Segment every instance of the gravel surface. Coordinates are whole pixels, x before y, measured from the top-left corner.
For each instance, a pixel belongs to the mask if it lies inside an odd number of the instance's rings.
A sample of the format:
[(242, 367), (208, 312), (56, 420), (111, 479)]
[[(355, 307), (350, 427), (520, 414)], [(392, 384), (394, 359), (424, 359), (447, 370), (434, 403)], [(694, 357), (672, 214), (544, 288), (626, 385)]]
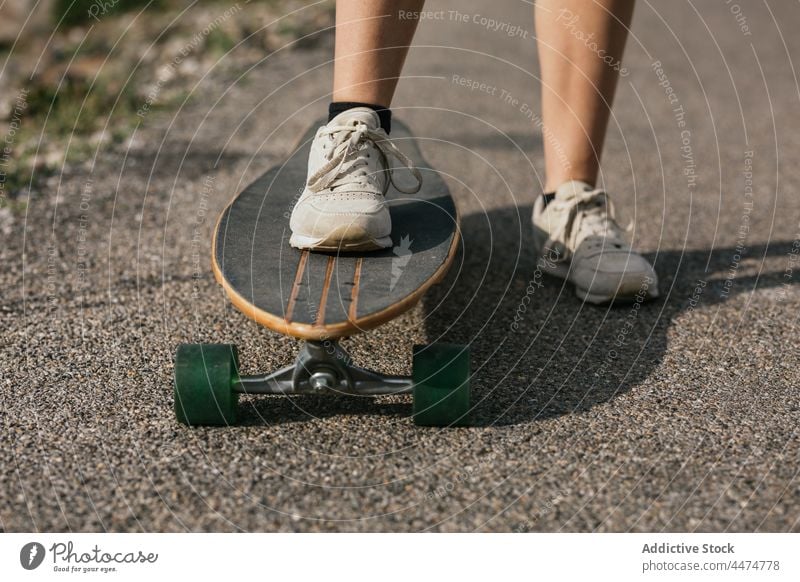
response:
[[(344, 342), (360, 364), (395, 373), (409, 372), (411, 345), (439, 340), (472, 344), (475, 427), (448, 430), (415, 428), (410, 419), (410, 399), (244, 398), (242, 427), (190, 429), (176, 423), (172, 411), (172, 356), (180, 342), (237, 342), (246, 373), (290, 364), (299, 344), (258, 327), (227, 303), (209, 268), (210, 230), (218, 213), (237, 190), (284, 157), (296, 138), (326, 107), (331, 78), (331, 38), (311, 48), (278, 51), (241, 78), (220, 65), (193, 89), (198, 98), (173, 114), (150, 112), (126, 147), (102, 145), (95, 158), (69, 166), (30, 194), (27, 208), (1, 209), (0, 334), (2, 372), (0, 526), (4, 531), (648, 531), (799, 531), (800, 291), (800, 216), (797, 115), (800, 92), (793, 62), (800, 54), (800, 36), (792, 33), (800, 5), (788, 2), (742, 3), (739, 19), (725, 3), (639, 3), (604, 159), (605, 181), (625, 222), (635, 220), (634, 243), (656, 263), (663, 298), (643, 306), (583, 307), (567, 285), (537, 273), (528, 221), (542, 171), (537, 65), (529, 2), (438, 2), (445, 18), (423, 23), (397, 96), (396, 113), (418, 131), (428, 159), (449, 178), (462, 214), (465, 245), (451, 276), (410, 313), (375, 331)], [(472, 91), (457, 82), (462, 76), (488, 85)], [(495, 32), (481, 17), (502, 23)]]

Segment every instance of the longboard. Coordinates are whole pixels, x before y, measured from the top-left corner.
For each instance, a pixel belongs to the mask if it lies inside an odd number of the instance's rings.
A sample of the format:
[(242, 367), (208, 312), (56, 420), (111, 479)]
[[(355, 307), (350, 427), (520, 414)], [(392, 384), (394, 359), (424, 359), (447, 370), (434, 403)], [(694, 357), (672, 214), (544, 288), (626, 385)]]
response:
[(215, 276), (236, 308), (257, 322), (280, 333), (305, 339), (294, 364), (267, 374), (244, 376), (239, 373), (238, 349), (231, 344), (182, 344), (176, 352), (174, 379), (174, 410), (178, 421), (191, 426), (236, 424), (240, 394), (291, 395), (379, 396), (389, 394), (412, 394), (414, 422), (419, 425), (444, 427), (468, 424), (470, 412), (470, 367), (468, 346), (442, 343), (414, 347), (411, 376), (394, 376), (358, 367), (336, 340), (379, 326), (412, 308), (430, 287), (443, 277), (454, 258), (459, 240), (459, 222), (454, 201), (442, 177), (428, 165), (408, 127), (397, 121), (391, 137), (424, 176), (421, 191), (411, 197), (393, 189), (386, 195), (392, 221), (392, 247), (378, 252), (351, 253), (298, 251), (289, 245), (291, 212), (304, 187), (309, 148), (319, 122), (308, 131), (286, 161), (265, 173), (237, 195), (221, 214), (212, 237), (212, 265)]
[[(392, 187), (386, 196), (392, 220), (392, 248), (361, 253), (326, 253), (302, 251), (289, 247), (289, 217), (305, 183), (310, 144), (322, 120), (311, 127), (285, 162), (269, 170), (237, 195), (222, 213), (214, 231), (212, 259), (214, 275), (234, 305), (247, 316), (274, 331), (299, 338), (316, 340), (348, 336), (379, 326), (413, 307), (431, 285), (440, 280), (452, 262), (459, 241), (458, 216), (453, 199), (444, 180), (426, 161), (408, 127), (399, 122), (394, 122), (391, 138), (422, 172), (423, 182), (420, 192), (413, 195), (402, 194)], [(397, 170), (396, 179), (403, 180), (402, 170)]]

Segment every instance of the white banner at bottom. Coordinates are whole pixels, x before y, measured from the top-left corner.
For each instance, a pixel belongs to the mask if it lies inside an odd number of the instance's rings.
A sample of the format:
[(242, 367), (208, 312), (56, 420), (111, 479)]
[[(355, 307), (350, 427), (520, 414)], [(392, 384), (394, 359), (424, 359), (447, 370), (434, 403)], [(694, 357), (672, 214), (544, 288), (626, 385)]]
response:
[(800, 537), (796, 534), (75, 534), (0, 534), (0, 580), (80, 580), (139, 581), (147, 577), (190, 577), (194, 580), (270, 579), (318, 579), (333, 582), (366, 579), (397, 581), (444, 579), (473, 580), (519, 579), (536, 580), (579, 579), (622, 582), (629, 580), (759, 581), (800, 580)]

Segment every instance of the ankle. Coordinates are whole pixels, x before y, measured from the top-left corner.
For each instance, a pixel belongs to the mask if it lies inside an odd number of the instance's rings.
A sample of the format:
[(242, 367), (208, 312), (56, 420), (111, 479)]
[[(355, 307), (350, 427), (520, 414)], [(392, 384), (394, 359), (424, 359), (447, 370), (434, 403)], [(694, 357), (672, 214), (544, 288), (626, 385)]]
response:
[(548, 191), (550, 192), (545, 192), (541, 194), (545, 208), (555, 199), (556, 193), (555, 191)]
[(547, 177), (544, 192), (555, 192), (563, 185), (569, 182), (578, 181), (583, 182), (595, 188), (597, 181), (597, 175), (590, 172), (579, 172), (562, 175), (558, 175), (553, 178)]
[(329, 109), (328, 120), (329, 122), (342, 113), (348, 110), (361, 107), (371, 109), (377, 113), (380, 121), (381, 128), (388, 134), (391, 132), (391, 122), (392, 114), (390, 109), (381, 105), (357, 102), (352, 102), (334, 101), (329, 104)]

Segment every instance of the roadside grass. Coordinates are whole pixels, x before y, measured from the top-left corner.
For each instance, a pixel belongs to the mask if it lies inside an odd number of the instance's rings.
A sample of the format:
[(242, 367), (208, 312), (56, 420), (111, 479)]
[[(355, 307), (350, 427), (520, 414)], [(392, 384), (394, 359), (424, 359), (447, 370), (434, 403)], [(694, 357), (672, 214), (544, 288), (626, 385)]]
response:
[[(0, 207), (18, 209), (27, 195), (28, 186), (56, 173), (65, 163), (80, 162), (90, 158), (99, 145), (124, 143), (141, 120), (141, 107), (146, 101), (149, 113), (171, 109), (186, 99), (191, 78), (179, 75), (177, 66), (170, 68), (174, 53), (191, 46), (190, 58), (198, 62), (227, 54), (239, 42), (244, 24), (231, 21), (210, 28), (197, 45), (190, 43), (207, 21), (190, 20), (168, 27), (157, 43), (154, 39), (165, 30), (165, 25), (187, 4), (182, 0), (53, 0), (51, 18), (54, 24), (61, 23), (49, 46), (47, 58), (33, 77), (25, 81), (26, 105), (10, 146), (14, 154), (5, 157), (0, 179)], [(290, 19), (277, 28), (276, 34), (284, 40), (308, 34), (314, 30), (315, 21)], [(208, 20), (245, 3), (220, 0), (197, 0), (196, 6)], [(291, 0), (251, 0), (248, 5), (274, 9), (276, 14)], [(125, 15), (144, 8), (139, 31), (131, 33), (126, 27), (131, 18)], [(147, 46), (156, 56), (138, 67), (138, 61)], [(125, 34), (126, 45), (112, 49), (120, 34)], [(331, 2), (319, 11), (332, 19)], [(275, 47), (260, 45), (249, 50), (270, 51)], [(7, 63), (19, 55), (0, 54)], [(148, 99), (148, 92), (157, 89), (157, 99)], [(233, 58), (230, 66), (236, 68), (238, 60)], [(132, 70), (134, 78), (125, 83)]]

